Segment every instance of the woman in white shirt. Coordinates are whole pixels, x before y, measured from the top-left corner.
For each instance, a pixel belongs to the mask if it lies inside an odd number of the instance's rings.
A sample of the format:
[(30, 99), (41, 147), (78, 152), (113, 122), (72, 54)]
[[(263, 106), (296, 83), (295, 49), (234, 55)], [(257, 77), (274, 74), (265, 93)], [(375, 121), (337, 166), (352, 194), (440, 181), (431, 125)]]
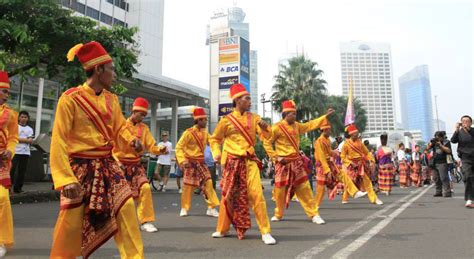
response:
[(18, 129), (19, 142), (15, 149), (15, 154), (12, 161), (12, 167), (10, 172), (13, 188), (14, 193), (21, 193), (25, 175), (28, 163), (29, 158), (31, 154), (30, 150), (30, 146), (33, 142), (34, 134), (33, 129), (27, 125), (29, 121), (29, 113), (26, 111), (21, 111), (19, 114), (19, 131)]

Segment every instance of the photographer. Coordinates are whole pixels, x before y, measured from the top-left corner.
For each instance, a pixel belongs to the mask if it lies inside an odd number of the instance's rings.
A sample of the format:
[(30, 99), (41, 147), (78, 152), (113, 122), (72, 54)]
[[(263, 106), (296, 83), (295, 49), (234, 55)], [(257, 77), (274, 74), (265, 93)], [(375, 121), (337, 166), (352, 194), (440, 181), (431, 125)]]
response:
[(466, 202), (465, 206), (469, 208), (474, 208), (473, 199), (474, 201), (474, 172), (473, 168), (474, 160), (474, 131), (472, 128), (472, 119), (469, 115), (465, 115), (461, 118), (461, 122), (458, 122), (455, 127), (455, 131), (451, 139), (452, 143), (458, 143), (457, 151), (461, 159), (462, 163), (462, 171), (464, 176), (465, 186), (465, 198)]
[(436, 185), (436, 192), (434, 197), (442, 197), (440, 196), (448, 197), (452, 197), (448, 172), (447, 156), (451, 153), (451, 145), (449, 141), (445, 139), (445, 135), (446, 135), (444, 131), (439, 131), (435, 133), (435, 138), (431, 139), (427, 147), (427, 150), (433, 150), (433, 157), (431, 158), (430, 165), (433, 169), (434, 176), (434, 180)]

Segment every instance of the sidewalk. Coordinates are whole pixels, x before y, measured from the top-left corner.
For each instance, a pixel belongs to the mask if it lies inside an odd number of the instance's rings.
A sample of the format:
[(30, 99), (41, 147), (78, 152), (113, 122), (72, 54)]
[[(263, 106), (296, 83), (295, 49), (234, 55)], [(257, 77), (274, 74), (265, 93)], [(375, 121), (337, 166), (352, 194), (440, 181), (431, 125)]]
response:
[[(52, 190), (52, 182), (25, 182), (23, 188), (24, 192), (20, 194), (12, 193), (10, 197), (11, 204), (36, 203), (40, 202), (59, 201), (59, 192)], [(168, 184), (166, 193), (173, 193), (178, 194), (178, 191), (176, 182), (176, 178), (170, 178)], [(270, 183), (270, 179), (262, 179), (262, 185), (266, 188), (271, 188)], [(157, 188), (160, 184), (156, 181), (154, 183)], [(218, 182), (217, 187), (218, 192), (220, 192), (220, 187)], [(160, 193), (162, 192), (157, 192), (152, 189), (152, 193)], [(182, 178), (181, 183), (182, 185)]]
[(24, 192), (19, 194), (13, 193), (11, 194), (10, 199), (12, 204), (32, 203), (43, 202), (54, 201), (59, 200), (59, 192), (52, 190), (52, 182), (25, 182), (23, 188)]

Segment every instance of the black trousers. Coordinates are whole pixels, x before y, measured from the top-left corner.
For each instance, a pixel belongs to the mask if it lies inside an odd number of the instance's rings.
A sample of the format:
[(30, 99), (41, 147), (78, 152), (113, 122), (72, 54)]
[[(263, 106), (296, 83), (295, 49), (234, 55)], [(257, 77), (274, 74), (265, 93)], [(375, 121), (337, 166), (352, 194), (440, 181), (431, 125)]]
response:
[(28, 155), (16, 154), (13, 158), (12, 163), (12, 167), (10, 173), (10, 175), (13, 187), (14, 192), (18, 192), (22, 190), (23, 185), (28, 162), (30, 156)]
[(215, 191), (216, 189), (216, 184), (217, 180), (216, 167), (214, 166), (212, 167), (208, 167), (210, 171), (211, 175), (212, 183), (213, 181), (213, 187)]
[(474, 201), (474, 166), (473, 168), (474, 163), (474, 159), (463, 159), (462, 162), (462, 172), (464, 177), (463, 177), (465, 184), (465, 200), (470, 200)]

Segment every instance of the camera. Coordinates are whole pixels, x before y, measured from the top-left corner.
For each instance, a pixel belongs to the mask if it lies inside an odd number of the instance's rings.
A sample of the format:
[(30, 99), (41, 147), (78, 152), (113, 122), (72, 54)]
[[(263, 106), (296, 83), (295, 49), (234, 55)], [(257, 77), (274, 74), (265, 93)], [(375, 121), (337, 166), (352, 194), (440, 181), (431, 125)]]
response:
[(438, 139), (437, 138), (433, 138), (430, 140), (431, 144), (431, 145), (436, 146), (434, 145), (438, 145)]

